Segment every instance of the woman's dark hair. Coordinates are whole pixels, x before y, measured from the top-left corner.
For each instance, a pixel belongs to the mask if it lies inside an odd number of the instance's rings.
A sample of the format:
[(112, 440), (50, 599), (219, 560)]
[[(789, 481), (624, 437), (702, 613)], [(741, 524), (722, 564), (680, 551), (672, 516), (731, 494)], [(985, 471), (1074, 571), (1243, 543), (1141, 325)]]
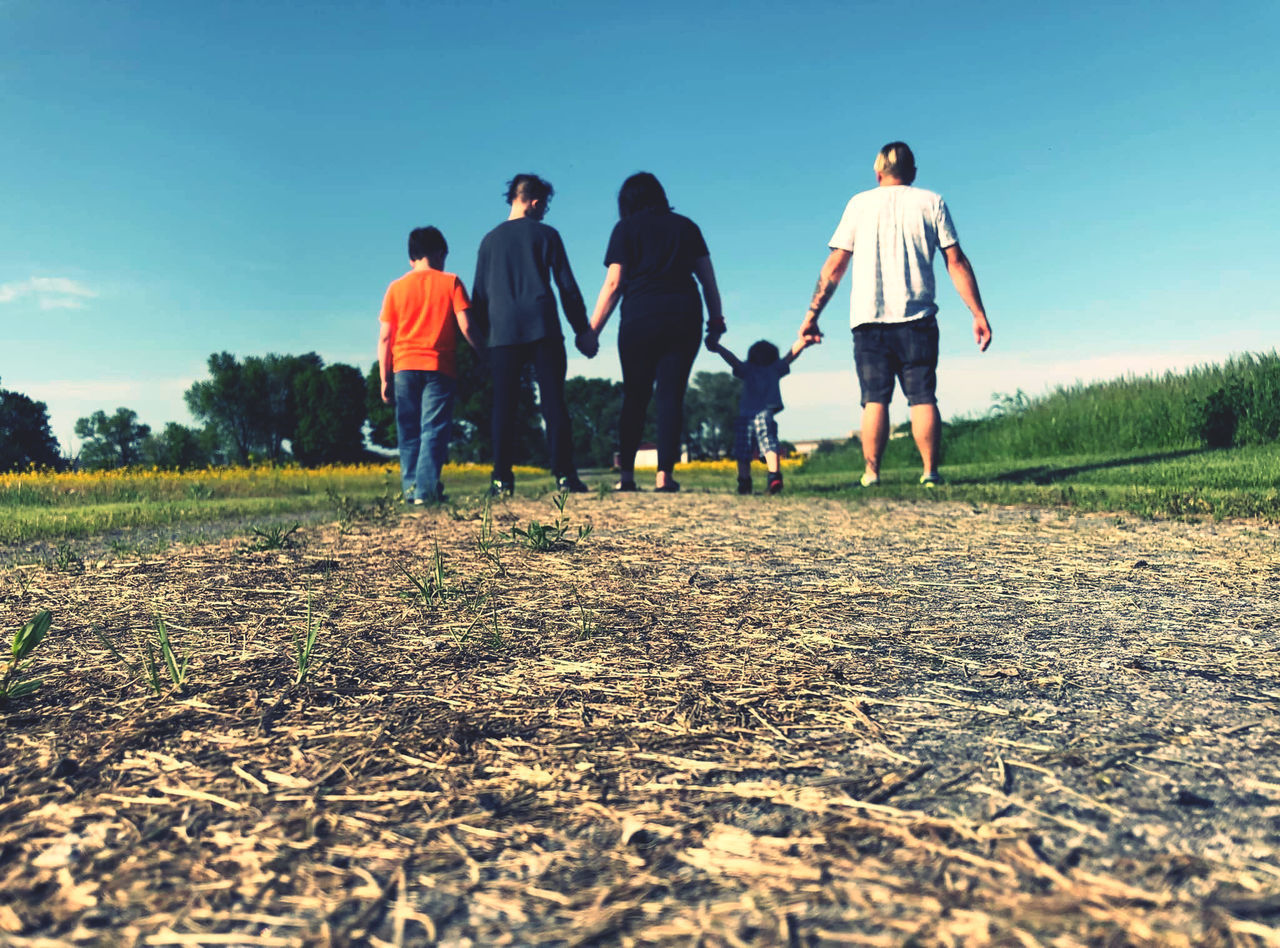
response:
[(408, 253), (411, 261), (430, 258), (437, 258), (442, 254), (448, 254), (448, 245), (441, 231), (432, 225), (424, 228), (417, 228), (410, 232), (408, 240)]
[(507, 182), (506, 203), (511, 204), (518, 196), (527, 201), (542, 200), (545, 206), (554, 194), (554, 189), (550, 182), (534, 174), (516, 174), (511, 180)]
[(748, 362), (754, 365), (761, 366), (771, 365), (779, 360), (780, 356), (778, 348), (773, 344), (765, 340), (759, 340), (748, 349)]
[(638, 172), (625, 180), (618, 194), (619, 218), (626, 218), (642, 211), (654, 209), (663, 210), (671, 210), (664, 188), (656, 177), (649, 172)]

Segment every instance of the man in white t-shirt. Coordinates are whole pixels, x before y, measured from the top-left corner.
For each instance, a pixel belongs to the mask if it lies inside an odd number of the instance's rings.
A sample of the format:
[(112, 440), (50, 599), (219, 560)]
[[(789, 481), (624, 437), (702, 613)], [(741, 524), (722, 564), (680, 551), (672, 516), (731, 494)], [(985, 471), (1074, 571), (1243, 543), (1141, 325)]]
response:
[(852, 273), (851, 322), (863, 411), (861, 437), (866, 468), (860, 482), (865, 488), (879, 483), (879, 467), (889, 432), (888, 409), (896, 379), (909, 403), (913, 435), (924, 464), (920, 484), (932, 488), (942, 482), (937, 469), (940, 443), (941, 421), (935, 397), (938, 346), (933, 259), (938, 248), (944, 252), (949, 275), (962, 299), (973, 314), (973, 332), (980, 351), (988, 349), (992, 336), (972, 267), (960, 247), (948, 208), (939, 194), (911, 186), (916, 176), (915, 158), (906, 143), (892, 142), (880, 150), (874, 165), (878, 187), (853, 195), (829, 243), (831, 253), (823, 267), (800, 336), (817, 342), (822, 338), (817, 319), (847, 270)]

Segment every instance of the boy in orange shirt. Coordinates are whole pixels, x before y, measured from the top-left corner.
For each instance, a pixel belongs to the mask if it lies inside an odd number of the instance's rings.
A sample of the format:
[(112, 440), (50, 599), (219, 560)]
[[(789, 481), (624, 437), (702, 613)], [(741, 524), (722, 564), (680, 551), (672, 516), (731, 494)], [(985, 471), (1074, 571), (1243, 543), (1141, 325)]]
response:
[(456, 386), (456, 355), (458, 330), (478, 352), (482, 345), (466, 315), (471, 302), (458, 276), (442, 271), (449, 248), (441, 232), (433, 226), (412, 230), (407, 244), (412, 269), (388, 286), (380, 315), (381, 329), (378, 346), (383, 403), (395, 404), (403, 498), (407, 504), (424, 505), (445, 499), (439, 475), (447, 455)]

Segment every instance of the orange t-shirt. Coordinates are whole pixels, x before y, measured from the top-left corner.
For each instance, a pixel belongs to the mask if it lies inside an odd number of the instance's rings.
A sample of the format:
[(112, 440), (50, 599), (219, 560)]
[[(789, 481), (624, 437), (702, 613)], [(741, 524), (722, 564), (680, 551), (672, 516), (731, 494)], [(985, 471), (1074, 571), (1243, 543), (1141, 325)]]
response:
[(390, 326), (392, 342), (392, 369), (397, 370), (437, 370), (456, 378), (456, 355), (458, 336), (456, 314), (467, 309), (470, 304), (463, 284), (455, 274), (437, 270), (412, 270), (389, 285), (379, 319)]

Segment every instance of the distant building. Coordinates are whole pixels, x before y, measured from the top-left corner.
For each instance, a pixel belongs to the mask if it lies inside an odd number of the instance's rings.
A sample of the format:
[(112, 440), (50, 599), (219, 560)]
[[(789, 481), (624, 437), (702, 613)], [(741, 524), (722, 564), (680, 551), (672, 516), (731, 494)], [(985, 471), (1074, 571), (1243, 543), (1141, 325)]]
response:
[(792, 441), (796, 454), (802, 457), (807, 457), (822, 448), (834, 448), (842, 446), (851, 438), (857, 437), (858, 432), (851, 432), (847, 438), (828, 438)]

